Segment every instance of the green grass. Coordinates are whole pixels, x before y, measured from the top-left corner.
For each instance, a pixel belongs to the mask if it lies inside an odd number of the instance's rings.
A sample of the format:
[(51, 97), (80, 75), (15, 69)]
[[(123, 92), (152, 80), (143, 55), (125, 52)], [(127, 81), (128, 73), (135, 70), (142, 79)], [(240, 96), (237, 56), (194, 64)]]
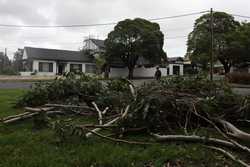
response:
[(0, 118), (11, 115), (21, 113), (19, 112), (23, 112), (22, 110), (14, 108), (16, 100), (26, 91), (22, 89), (0, 89)]
[[(34, 129), (32, 120), (26, 120), (10, 125), (0, 125), (0, 167), (86, 167), (120, 167), (135, 166), (142, 167), (146, 163), (152, 162), (155, 167), (162, 167), (166, 161), (179, 161), (186, 166), (195, 166), (199, 167), (204, 166), (225, 166), (226, 163), (229, 166), (238, 166), (219, 154), (213, 152), (197, 144), (166, 144), (150, 146), (138, 146), (113, 143), (93, 137), (87, 140), (82, 138), (72, 138), (62, 143), (58, 141), (58, 136), (56, 136), (52, 130), (48, 129), (36, 130)], [(0, 90), (0, 118), (10, 115), (22, 112), (22, 110), (13, 108), (13, 102), (25, 92), (22, 90)], [(88, 122), (88, 120), (83, 120), (84, 122)], [(138, 140), (143, 137), (137, 137)]]

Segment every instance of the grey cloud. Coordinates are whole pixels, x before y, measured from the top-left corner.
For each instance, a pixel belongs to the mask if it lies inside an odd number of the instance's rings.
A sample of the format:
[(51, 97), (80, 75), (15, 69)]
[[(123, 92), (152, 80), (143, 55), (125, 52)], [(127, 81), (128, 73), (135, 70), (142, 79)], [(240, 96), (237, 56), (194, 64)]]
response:
[[(250, 15), (250, 4), (249, 0), (208, 0), (123, 0), (39, 0), (0, 0), (0, 23), (5, 24), (18, 24), (41, 25), (60, 25), (101, 23), (118, 21), (127, 18), (133, 18), (137, 17), (150, 18), (169, 16), (205, 10), (209, 10), (212, 6), (216, 10), (220, 10), (232, 13), (246, 15)], [(60, 48), (77, 50), (82, 44), (82, 40), (89, 35), (97, 36), (102, 39), (104, 39), (114, 26), (106, 26), (102, 27), (69, 28), (51, 29), (31, 29), (25, 28), (21, 29), (7, 28), (0, 28), (0, 51), (5, 47), (9, 48), (9, 56), (12, 57), (13, 52), (19, 47), (30, 45), (40, 47)], [(161, 21), (159, 23), (163, 32), (166, 37), (170, 37), (187, 36), (192, 29), (194, 22), (199, 16), (198, 14), (197, 16), (193, 16)], [(175, 39), (166, 39), (164, 47), (168, 54), (168, 56), (184, 56), (186, 49), (186, 38), (179, 38)]]

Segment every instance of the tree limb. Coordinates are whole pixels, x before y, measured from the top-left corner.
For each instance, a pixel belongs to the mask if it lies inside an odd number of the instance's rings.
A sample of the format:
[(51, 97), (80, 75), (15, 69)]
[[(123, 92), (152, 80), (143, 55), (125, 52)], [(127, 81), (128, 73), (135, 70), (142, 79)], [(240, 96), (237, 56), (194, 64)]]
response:
[(227, 142), (229, 141), (213, 138), (204, 137), (193, 135), (188, 136), (184, 135), (164, 135), (152, 134), (156, 139), (157, 141), (162, 142), (174, 142), (178, 141), (189, 142), (195, 142), (209, 144), (213, 144), (225, 147), (232, 148), (236, 149), (236, 146), (230, 142)]
[(214, 150), (223, 154), (227, 157), (234, 161), (235, 162), (240, 164), (245, 167), (250, 167), (250, 165), (249, 165), (243, 161), (239, 159), (230, 153), (223, 149), (211, 146), (205, 146), (208, 148)]

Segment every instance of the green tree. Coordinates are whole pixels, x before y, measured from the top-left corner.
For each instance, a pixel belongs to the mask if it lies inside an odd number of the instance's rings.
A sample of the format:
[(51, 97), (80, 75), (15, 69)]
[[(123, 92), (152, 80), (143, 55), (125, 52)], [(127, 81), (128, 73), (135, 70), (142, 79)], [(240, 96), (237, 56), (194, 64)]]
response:
[(242, 23), (237, 29), (234, 33), (231, 34), (229, 41), (230, 47), (232, 49), (228, 51), (234, 54), (234, 55), (238, 55), (237, 59), (235, 60), (235, 64), (239, 64), (243, 63), (248, 62), (250, 61), (250, 23)]
[(153, 65), (159, 64), (167, 59), (165, 52), (163, 51), (164, 37), (163, 33), (160, 31), (160, 27), (157, 23), (153, 23), (147, 20), (139, 18), (133, 19), (135, 20), (128, 19), (121, 21), (115, 26), (114, 30), (109, 33), (108, 37), (105, 41), (106, 51), (106, 56), (107, 62), (112, 62), (112, 60), (117, 59), (121, 60), (128, 69), (129, 71), (128, 78), (131, 79), (133, 78), (133, 72), (136, 64), (139, 57), (141, 57), (149, 61)]
[[(214, 49), (215, 61), (219, 60), (223, 66), (226, 74), (230, 71), (231, 66), (232, 66), (237, 55), (233, 54), (231, 46), (232, 35), (238, 27), (240, 25), (239, 22), (235, 21), (233, 17), (227, 13), (221, 12), (214, 12), (213, 16), (214, 42)], [(210, 27), (211, 19), (211, 14), (205, 14), (196, 20), (193, 31), (189, 35), (187, 45), (188, 46), (187, 50), (187, 54), (194, 63), (201, 65), (203, 69), (206, 69), (208, 64), (211, 51), (211, 25)]]

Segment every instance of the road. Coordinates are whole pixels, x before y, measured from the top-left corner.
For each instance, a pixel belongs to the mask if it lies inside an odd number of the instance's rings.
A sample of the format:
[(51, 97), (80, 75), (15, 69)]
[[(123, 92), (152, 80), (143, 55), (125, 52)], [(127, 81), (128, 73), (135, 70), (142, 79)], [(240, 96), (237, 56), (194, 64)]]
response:
[[(13, 82), (7, 81), (9, 82), (0, 82), (0, 89), (30, 89), (32, 85), (33, 84), (36, 82)], [(234, 85), (232, 89), (233, 89), (234, 93), (246, 96), (246, 95), (250, 95), (250, 86), (245, 87)], [(146, 82), (147, 83), (152, 81), (152, 79), (148, 79), (150, 80), (135, 80), (132, 82), (136, 85), (141, 85)]]
[(9, 82), (0, 82), (0, 89), (30, 89), (32, 85), (34, 82), (11, 82), (7, 81)]

